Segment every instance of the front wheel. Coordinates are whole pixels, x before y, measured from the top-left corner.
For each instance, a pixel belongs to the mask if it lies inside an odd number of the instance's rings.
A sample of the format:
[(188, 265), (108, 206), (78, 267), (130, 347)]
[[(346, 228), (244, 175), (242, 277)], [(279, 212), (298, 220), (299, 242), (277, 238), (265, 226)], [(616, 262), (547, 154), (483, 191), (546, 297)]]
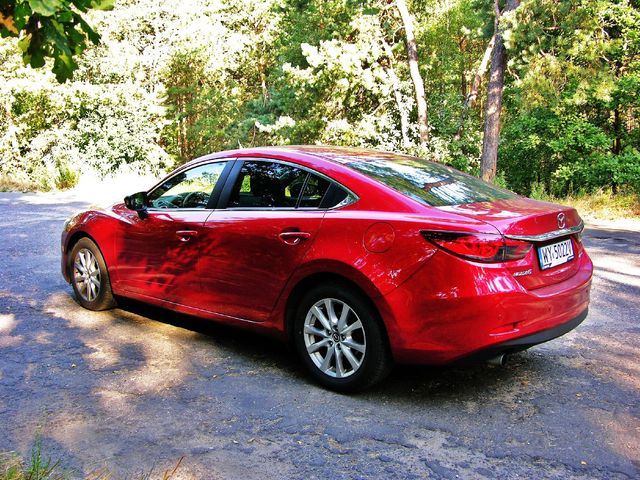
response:
[(72, 285), (78, 302), (84, 307), (91, 310), (105, 310), (115, 306), (115, 301), (111, 289), (107, 268), (100, 250), (93, 241), (86, 237), (81, 239), (74, 245), (69, 258), (69, 269)]
[(363, 295), (348, 286), (334, 285), (317, 286), (302, 298), (297, 310), (294, 327), (294, 341), (298, 354), (313, 377), (325, 387), (342, 392), (351, 392), (368, 388), (383, 379), (390, 370), (391, 360), (387, 343), (377, 311)]

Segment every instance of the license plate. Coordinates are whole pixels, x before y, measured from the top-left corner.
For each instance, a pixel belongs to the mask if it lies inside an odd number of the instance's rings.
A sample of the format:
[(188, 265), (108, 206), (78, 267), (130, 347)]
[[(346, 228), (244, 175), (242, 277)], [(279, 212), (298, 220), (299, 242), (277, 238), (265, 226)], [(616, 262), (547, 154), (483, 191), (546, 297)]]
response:
[(540, 247), (538, 247), (538, 257), (541, 270), (547, 269), (566, 263), (574, 258), (573, 246), (571, 240), (569, 239), (560, 242)]

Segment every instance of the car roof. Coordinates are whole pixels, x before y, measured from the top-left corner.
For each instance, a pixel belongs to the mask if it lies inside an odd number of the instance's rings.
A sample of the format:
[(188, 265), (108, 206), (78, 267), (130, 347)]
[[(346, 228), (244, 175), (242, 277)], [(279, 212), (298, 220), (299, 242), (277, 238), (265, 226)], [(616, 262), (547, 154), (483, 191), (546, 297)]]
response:
[(396, 161), (404, 159), (416, 159), (416, 157), (392, 152), (371, 149), (351, 147), (316, 145), (287, 145), (279, 146), (255, 147), (224, 151), (198, 158), (185, 165), (190, 165), (211, 159), (237, 156), (240, 157), (282, 155), (289, 155), (293, 156), (300, 155), (317, 157), (330, 162), (344, 165), (353, 162), (364, 162), (384, 160), (387, 161)]
[[(335, 146), (311, 145), (291, 145), (293, 146), (273, 147), (285, 151), (310, 154), (341, 164), (357, 161), (368, 161), (381, 160), (396, 161), (402, 158), (416, 158), (392, 152), (363, 148)], [(268, 146), (265, 150), (269, 150)]]

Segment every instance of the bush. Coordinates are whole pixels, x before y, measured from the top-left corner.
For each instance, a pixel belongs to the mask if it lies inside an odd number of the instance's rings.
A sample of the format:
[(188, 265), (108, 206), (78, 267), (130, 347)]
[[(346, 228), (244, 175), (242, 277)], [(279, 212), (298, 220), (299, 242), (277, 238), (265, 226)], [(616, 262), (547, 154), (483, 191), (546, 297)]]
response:
[(79, 173), (71, 169), (68, 165), (63, 163), (59, 163), (57, 167), (58, 173), (57, 177), (55, 179), (55, 187), (61, 190), (68, 189), (75, 187), (78, 183), (80, 177)]
[(43, 82), (18, 80), (9, 82), (0, 88), (0, 101), (9, 106), (10, 115), (0, 120), (0, 174), (20, 182), (33, 182), (45, 190), (53, 188), (70, 188), (76, 184), (81, 173), (96, 173), (103, 176), (116, 172), (125, 165), (135, 167), (138, 171), (156, 173), (171, 164), (170, 158), (158, 143), (161, 129), (165, 122), (163, 109), (157, 96), (134, 84), (104, 85), (90, 85), (78, 82), (61, 86)]
[(611, 150), (613, 139), (602, 130), (578, 115), (560, 114), (541, 107), (510, 120), (505, 127), (500, 152), (500, 166), (509, 187), (524, 195), (539, 195), (544, 192), (555, 196), (564, 196), (576, 193), (589, 193), (607, 187), (630, 189), (640, 193), (640, 153), (635, 149), (629, 148), (617, 156)]

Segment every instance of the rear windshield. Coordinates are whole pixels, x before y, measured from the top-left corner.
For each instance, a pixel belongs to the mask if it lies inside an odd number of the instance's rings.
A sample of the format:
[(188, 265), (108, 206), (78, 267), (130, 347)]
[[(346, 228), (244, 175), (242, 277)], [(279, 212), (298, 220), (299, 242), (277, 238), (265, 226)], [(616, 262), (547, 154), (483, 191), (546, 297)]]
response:
[(381, 159), (347, 162), (348, 166), (395, 189), (401, 193), (429, 206), (448, 206), (505, 199), (516, 197), (514, 193), (491, 185), (479, 179), (443, 165), (412, 157), (399, 156), (391, 160)]

